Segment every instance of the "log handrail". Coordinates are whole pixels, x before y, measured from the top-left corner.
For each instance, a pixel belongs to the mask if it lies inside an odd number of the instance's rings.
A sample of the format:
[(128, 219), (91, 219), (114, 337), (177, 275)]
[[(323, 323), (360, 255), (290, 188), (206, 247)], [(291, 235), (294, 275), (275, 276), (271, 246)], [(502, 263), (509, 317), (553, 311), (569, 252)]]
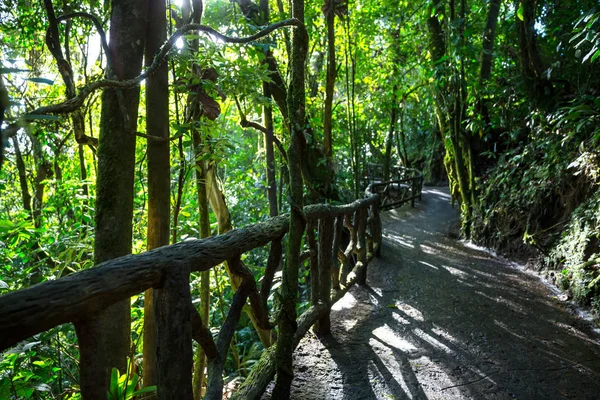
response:
[[(156, 289), (155, 306), (157, 311), (158, 369), (158, 398), (191, 398), (191, 374), (191, 367), (192, 338), (205, 349), (209, 363), (209, 378), (206, 398), (221, 398), (223, 389), (222, 374), (228, 348), (244, 304), (249, 300), (265, 307), (272, 284), (264, 280), (273, 280), (273, 265), (279, 265), (278, 260), (269, 260), (269, 278), (265, 275), (260, 293), (252, 277), (245, 276), (235, 295), (229, 312), (218, 336), (214, 339), (192, 305), (189, 290), (189, 272), (209, 270), (225, 261), (238, 260), (243, 253), (281, 240), (289, 228), (289, 216), (284, 215), (206, 239), (186, 241), (134, 255), (130, 255), (107, 261), (87, 270), (0, 296), (0, 352), (34, 335), (64, 323), (73, 322), (78, 336), (81, 357), (80, 386), (84, 398), (94, 398), (105, 392), (104, 383), (98, 376), (103, 368), (103, 357), (93, 360), (95, 354), (102, 351), (102, 341), (96, 334), (98, 327), (93, 317), (106, 307), (152, 288)], [(304, 207), (303, 214), (309, 225), (318, 230), (318, 239), (309, 240), (312, 259), (315, 263), (311, 272), (312, 287), (311, 308), (299, 317), (294, 347), (313, 324), (317, 333), (328, 333), (330, 307), (345, 294), (353, 284), (365, 282), (367, 265), (380, 252), (382, 237), (379, 214), (380, 202), (386, 191), (381, 189), (383, 183), (370, 185), (364, 198), (345, 205), (316, 204)], [(274, 372), (274, 350), (264, 351), (261, 362), (271, 363), (273, 368), (264, 370), (256, 382), (272, 379)], [(255, 398), (256, 386), (249, 377), (237, 398)], [(346, 249), (339, 249), (343, 226), (350, 230), (350, 242)], [(354, 253), (358, 257), (353, 269), (351, 264)], [(180, 360), (178, 368), (173, 369), (173, 360)], [(260, 382), (260, 394), (267, 387)], [(419, 182), (414, 180), (413, 196)], [(269, 257), (282, 257), (279, 251)], [(172, 370), (160, 372), (162, 366)]]
[[(395, 167), (392, 171), (393, 179), (383, 182), (372, 176), (368, 179), (372, 181), (368, 186), (366, 190), (367, 195), (377, 194), (381, 194), (381, 202), (380, 209), (386, 210), (400, 206), (410, 201), (412, 206), (415, 206), (415, 199), (422, 200), (423, 175), (420, 171), (412, 168), (399, 167)], [(374, 165), (376, 168), (380, 165)]]

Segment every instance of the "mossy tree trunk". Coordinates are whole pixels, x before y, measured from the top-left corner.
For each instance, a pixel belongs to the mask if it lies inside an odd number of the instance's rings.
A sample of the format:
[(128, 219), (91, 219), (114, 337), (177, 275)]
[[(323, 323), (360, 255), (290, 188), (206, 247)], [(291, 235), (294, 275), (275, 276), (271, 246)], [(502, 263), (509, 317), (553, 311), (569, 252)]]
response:
[[(135, 149), (140, 88), (124, 90), (106, 89), (102, 94), (102, 105), (98, 157), (98, 171), (96, 187), (96, 227), (94, 257), (95, 264), (131, 253), (134, 185)], [(107, 77), (111, 79), (124, 79), (136, 77), (141, 71), (146, 30), (147, 0), (112, 0), (111, 7), (109, 43), (113, 66), (107, 69)], [(126, 373), (126, 359), (130, 349), (130, 301), (126, 300), (109, 307), (99, 315), (101, 332), (97, 333), (104, 343), (107, 365), (107, 372), (113, 367), (117, 367), (122, 373)], [(105, 382), (110, 376), (106, 373)]]
[[(464, 125), (466, 95), (464, 85), (464, 68), (455, 68), (451, 71), (444, 59), (447, 53), (446, 33), (438, 17), (445, 15), (445, 11), (441, 1), (429, 6), (428, 26), (429, 30), (429, 46), (433, 64), (439, 81), (434, 90), (434, 108), (446, 151), (444, 162), (450, 185), (451, 193), (458, 194), (462, 212), (462, 234), (469, 238), (470, 230), (470, 225), (474, 195), (472, 174), (470, 174), (472, 161), (471, 155), (470, 142), (466, 136)], [(455, 79), (451, 80), (457, 83), (450, 87), (444, 84), (443, 74), (456, 74)], [(450, 21), (456, 21), (454, 0), (450, 0)], [(458, 28), (459, 35), (463, 34), (462, 28)], [(465, 23), (463, 18), (461, 24)]]
[[(291, 130), (291, 142), (288, 152), (290, 179), (290, 203), (291, 209), (286, 262), (282, 270), (281, 300), (282, 306), (278, 320), (279, 330), (276, 353), (277, 369), (277, 377), (272, 398), (283, 399), (289, 398), (291, 384), (293, 377), (292, 355), (294, 348), (293, 338), (297, 327), (296, 322), (296, 305), (298, 293), (298, 271), (300, 251), (305, 224), (302, 208), (303, 204), (303, 188), (302, 167), (306, 144), (304, 133), (305, 119), (305, 98), (304, 71), (308, 42), (305, 29), (296, 28), (293, 33), (292, 45), (290, 86), (288, 92), (289, 121)], [(292, 0), (292, 16), (304, 24), (304, 0)]]

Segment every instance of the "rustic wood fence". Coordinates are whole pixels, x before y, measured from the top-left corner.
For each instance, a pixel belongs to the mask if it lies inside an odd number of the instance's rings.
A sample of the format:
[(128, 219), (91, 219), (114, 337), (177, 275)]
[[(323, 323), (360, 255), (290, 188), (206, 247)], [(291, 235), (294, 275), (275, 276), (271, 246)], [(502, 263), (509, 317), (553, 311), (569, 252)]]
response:
[[(203, 348), (208, 360), (208, 383), (205, 399), (221, 399), (223, 390), (223, 372), (228, 349), (244, 306), (248, 300), (261, 328), (270, 329), (274, 326), (270, 321), (275, 319), (266, 306), (275, 273), (281, 261), (281, 247), (272, 245), (260, 289), (249, 270), (240, 260), (241, 255), (256, 248), (281, 240), (288, 231), (289, 216), (279, 216), (266, 221), (205, 239), (188, 241), (108, 261), (91, 268), (54, 281), (48, 281), (25, 289), (0, 296), (0, 352), (25, 339), (64, 323), (74, 323), (80, 351), (80, 389), (84, 399), (106, 399), (104, 348), (96, 314), (109, 306), (150, 289), (155, 289), (155, 302), (157, 345), (157, 394), (159, 399), (192, 399), (192, 377), (193, 339)], [(330, 329), (329, 315), (331, 308), (355, 283), (365, 283), (368, 263), (381, 251), (382, 231), (379, 213), (382, 199), (393, 198), (394, 183), (386, 182), (369, 185), (366, 197), (344, 206), (312, 205), (303, 209), (307, 225), (307, 236), (311, 291), (311, 307), (298, 318), (293, 349), (313, 325), (317, 333), (328, 333)], [(231, 273), (241, 280), (219, 333), (214, 337), (192, 304), (190, 289), (190, 272), (208, 270), (227, 261)], [(239, 399), (259, 399), (276, 372), (274, 345), (266, 349), (235, 397)], [(394, 201), (387, 206), (403, 204), (420, 196), (422, 179), (413, 178), (412, 196)], [(341, 249), (343, 229), (351, 236), (348, 245)]]
[(381, 195), (380, 206), (381, 210), (386, 210), (397, 207), (409, 201), (414, 208), (415, 199), (422, 199), (423, 174), (419, 170), (398, 166), (390, 167), (390, 180), (385, 182), (382, 181), (384, 166), (380, 164), (368, 164), (365, 175), (365, 178), (369, 185), (371, 191)]

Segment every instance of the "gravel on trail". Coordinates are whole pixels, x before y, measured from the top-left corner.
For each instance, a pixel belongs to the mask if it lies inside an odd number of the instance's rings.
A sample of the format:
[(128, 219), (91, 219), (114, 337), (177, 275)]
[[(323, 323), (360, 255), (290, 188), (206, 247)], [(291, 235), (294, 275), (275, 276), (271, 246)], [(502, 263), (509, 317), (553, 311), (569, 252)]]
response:
[(291, 398), (297, 400), (358, 399), (600, 399), (600, 341), (591, 323), (580, 318), (572, 304), (562, 301), (535, 275), (488, 253), (466, 245), (456, 239), (459, 212), (451, 207), (447, 188), (427, 188), (415, 208), (405, 207), (383, 213), (384, 242), (380, 257), (369, 265), (367, 285), (354, 287), (332, 310), (332, 334), (320, 337), (310, 334), (302, 340), (294, 355), (294, 380)]

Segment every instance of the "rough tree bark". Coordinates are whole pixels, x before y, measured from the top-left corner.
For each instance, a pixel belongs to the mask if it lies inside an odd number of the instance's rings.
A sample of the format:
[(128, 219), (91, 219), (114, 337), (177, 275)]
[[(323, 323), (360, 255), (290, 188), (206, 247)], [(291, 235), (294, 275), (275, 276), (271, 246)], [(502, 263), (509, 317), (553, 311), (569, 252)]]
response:
[[(149, 250), (169, 244), (170, 208), (170, 143), (167, 141), (147, 140), (148, 187), (148, 210), (147, 249)], [(163, 63), (156, 72), (146, 80), (146, 133), (151, 136), (169, 139), (169, 108), (168, 83), (168, 68), (167, 63)], [(156, 333), (153, 289), (148, 289), (144, 295), (144, 336), (143, 359), (143, 376), (144, 386), (156, 385)], [(148, 20), (146, 31), (145, 66), (151, 65), (155, 54), (166, 39), (166, 0), (148, 0)]]
[(325, 14), (327, 29), (327, 68), (325, 98), (323, 121), (324, 127), (324, 156), (330, 161), (333, 155), (332, 138), (332, 111), (333, 99), (336, 75), (335, 42), (335, 13), (336, 2), (333, 0), (327, 0), (328, 7)]
[[(139, 87), (125, 90), (107, 89), (103, 92), (98, 153), (98, 172), (96, 188), (96, 233), (94, 254), (95, 264), (131, 253), (136, 131), (139, 99)], [(113, 0), (110, 21), (110, 50), (112, 54), (113, 66), (107, 70), (107, 78), (122, 80), (135, 77), (141, 70), (146, 29), (147, 0)], [(126, 373), (126, 360), (130, 346), (130, 308), (129, 299), (109, 307), (98, 316), (101, 320), (99, 336), (104, 340), (107, 359), (107, 371), (116, 366), (122, 373)]]
[[(293, 340), (296, 329), (296, 306), (298, 291), (298, 270), (300, 251), (305, 224), (302, 208), (303, 202), (303, 189), (302, 166), (306, 145), (304, 133), (305, 117), (305, 100), (304, 69), (308, 43), (308, 39), (305, 28), (298, 27), (293, 31), (290, 82), (288, 94), (289, 119), (291, 131), (291, 142), (288, 152), (290, 179), (290, 203), (291, 211), (286, 262), (282, 270), (281, 300), (282, 306), (279, 317), (279, 335), (277, 341), (276, 357), (277, 363), (277, 377), (272, 398), (283, 399), (289, 398), (291, 384), (293, 377), (292, 355), (294, 348)], [(292, 0), (292, 16), (304, 24), (304, 0)]]
[[(469, 170), (470, 164), (465, 164), (465, 155), (470, 156), (470, 145), (463, 132), (464, 102), (465, 97), (461, 86), (451, 88), (439, 82), (434, 90), (434, 108), (446, 151), (444, 162), (452, 194), (458, 193), (463, 213), (463, 232), (468, 238), (469, 232), (470, 216), (472, 204), (472, 195), (469, 180)], [(446, 54), (446, 45), (445, 32), (438, 18), (439, 15), (443, 15), (445, 11), (440, 0), (436, 3), (429, 6), (428, 28), (429, 32), (429, 46), (432, 57), (433, 67), (441, 70), (435, 73), (448, 73), (441, 69), (446, 66), (440, 62)], [(462, 71), (455, 70), (449, 72), (461, 75)], [(455, 20), (454, 10), (451, 12), (451, 20)], [(452, 11), (454, 9), (454, 4), (453, 0), (450, 3)], [(457, 80), (462, 82), (462, 77)]]

